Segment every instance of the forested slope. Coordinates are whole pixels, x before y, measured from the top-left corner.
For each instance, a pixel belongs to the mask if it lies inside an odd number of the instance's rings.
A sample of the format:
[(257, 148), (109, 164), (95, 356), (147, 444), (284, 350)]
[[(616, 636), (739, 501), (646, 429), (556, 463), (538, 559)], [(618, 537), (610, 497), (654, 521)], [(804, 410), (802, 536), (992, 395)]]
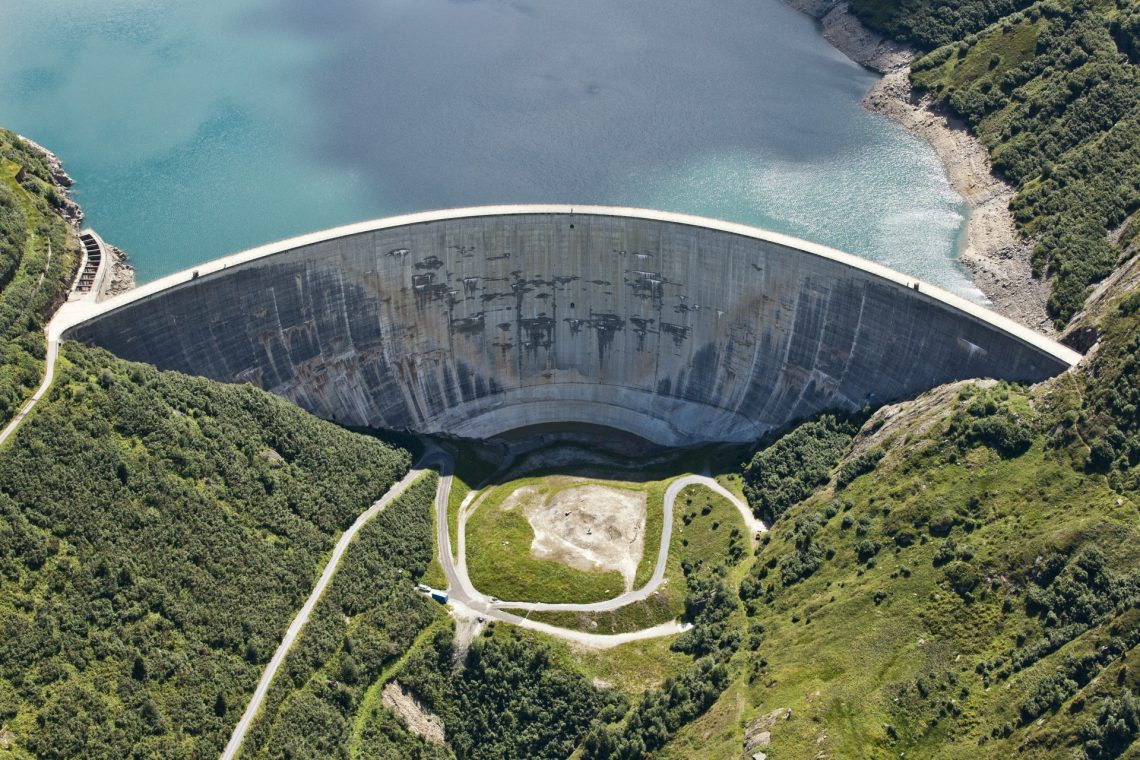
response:
[(1034, 270), (1052, 278), (1051, 314), (1062, 327), (1082, 306), (1090, 285), (1110, 274), (1125, 254), (1130, 235), (1120, 238), (1121, 225), (1140, 205), (1140, 4), (1133, 0), (958, 0), (949, 4), (924, 0), (851, 0), (851, 10), (870, 27), (915, 46), (923, 54), (912, 65), (912, 83), (963, 118), (990, 150), (994, 168), (1018, 187), (1011, 209), (1021, 230), (1035, 241)]
[(286, 402), (249, 386), (230, 386), (123, 362), (103, 352), (68, 344), (52, 391), (0, 452), (0, 718), (5, 742), (17, 757), (217, 757), (238, 718), (264, 665), (314, 582), (337, 535), (408, 469), (408, 453), (317, 419)]
[(58, 213), (65, 201), (52, 179), (51, 169), (43, 156), (9, 131), (0, 129), (0, 424), (7, 422), (40, 381), (45, 350), (43, 326), (61, 300), (78, 263), (78, 245), (70, 227)]
[(382, 674), (393, 667), (432, 622), (445, 617), (442, 607), (414, 588), (433, 556), (432, 507), (439, 476), (431, 472), (421, 478), (362, 529), (343, 557), (342, 563), (270, 689), (263, 709), (243, 744), (243, 757), (259, 757), (321, 760), (335, 758), (406, 758), (431, 756), (430, 748), (403, 728), (381, 705)]

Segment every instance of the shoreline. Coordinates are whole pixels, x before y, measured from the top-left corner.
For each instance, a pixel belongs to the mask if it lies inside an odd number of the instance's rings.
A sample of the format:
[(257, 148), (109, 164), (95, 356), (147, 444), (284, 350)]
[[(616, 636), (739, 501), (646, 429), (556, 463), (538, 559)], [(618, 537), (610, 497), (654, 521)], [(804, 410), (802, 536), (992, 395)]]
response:
[[(909, 76), (914, 50), (869, 30), (849, 9), (847, 0), (784, 0), (790, 7), (815, 19), (821, 25), (823, 37), (847, 58), (883, 76), (863, 97), (862, 105), (869, 111), (887, 118), (926, 141), (940, 159), (951, 186), (968, 207), (964, 242), (956, 260), (969, 271), (972, 280), (994, 311), (1044, 335), (1054, 337), (1058, 334), (1045, 309), (1050, 291), (1048, 280), (1033, 277), (1031, 267), (1032, 242), (1020, 236), (1008, 208), (1016, 189), (993, 173), (987, 149), (962, 123), (910, 86)], [(45, 155), (52, 169), (53, 181), (66, 201), (63, 217), (77, 230), (82, 226), (83, 212), (69, 192), (74, 182), (55, 153), (21, 134), (20, 138)], [(111, 268), (103, 297), (120, 294), (136, 287), (135, 272), (126, 253), (110, 244)]]
[[(50, 150), (26, 136), (17, 134), (18, 138), (43, 155), (51, 169), (52, 182), (64, 200), (64, 207), (59, 214), (72, 227), (76, 234), (83, 228), (84, 213), (80, 205), (72, 198), (71, 189), (75, 180), (66, 172), (62, 160)], [(106, 246), (110, 254), (110, 270), (101, 289), (100, 299), (120, 294), (134, 288), (136, 284), (134, 267), (130, 264), (127, 254), (119, 248), (108, 243)]]
[(915, 53), (909, 48), (870, 31), (851, 13), (845, 0), (785, 0), (791, 7), (816, 19), (821, 25), (824, 38), (847, 57), (883, 76), (862, 99), (863, 106), (873, 113), (885, 116), (926, 141), (940, 158), (952, 188), (961, 196), (968, 209), (965, 244), (958, 258), (995, 311), (1047, 336), (1057, 335), (1045, 308), (1049, 295), (1049, 281), (1031, 276), (1032, 242), (1021, 236), (1007, 207), (1016, 189), (993, 173), (987, 148), (959, 121), (913, 90), (909, 82), (910, 65)]

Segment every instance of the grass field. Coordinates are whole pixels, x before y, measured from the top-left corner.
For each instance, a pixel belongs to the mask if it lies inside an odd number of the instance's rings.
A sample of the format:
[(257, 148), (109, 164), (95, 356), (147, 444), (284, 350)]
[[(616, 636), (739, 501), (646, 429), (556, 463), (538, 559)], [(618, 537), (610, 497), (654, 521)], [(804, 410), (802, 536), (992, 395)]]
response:
[[(594, 463), (554, 467), (543, 464), (542, 451), (523, 458), (513, 472), (525, 476), (491, 486), (478, 497), (484, 501), (466, 525), (467, 564), (474, 585), (485, 593), (512, 600), (582, 602), (599, 601), (617, 595), (597, 596), (613, 586), (614, 581), (601, 579), (597, 573), (584, 573), (553, 562), (532, 559), (529, 549), (534, 533), (523, 516), (490, 515), (483, 511), (488, 504), (501, 504), (512, 489), (540, 482), (543, 478), (577, 472), (600, 477), (596, 482), (624, 488), (636, 487), (648, 495), (643, 555), (636, 570), (633, 588), (639, 588), (649, 581), (655, 567), (661, 538), (664, 492), (673, 478), (710, 468), (735, 494), (742, 488), (739, 474), (732, 471), (746, 453), (741, 446), (712, 446), (678, 452), (671, 456), (640, 461), (617, 457), (602, 465), (597, 452), (569, 444), (560, 444), (550, 449), (579, 450)], [(670, 590), (667, 582), (660, 597), (593, 619), (551, 614), (551, 621), (593, 631), (592, 623), (614, 631), (640, 629), (645, 621), (674, 619), (684, 596), (683, 576), (673, 548), (666, 578), (678, 579)], [(453, 487), (449, 520), (454, 525), (462, 498)], [(733, 515), (718, 522), (740, 525), (739, 514), (728, 505)], [(538, 574), (525, 578), (514, 571), (524, 568)], [(490, 587), (512, 592), (527, 597), (494, 592)], [(554, 593), (556, 598), (534, 595)]]
[[(513, 601), (575, 602), (585, 603), (605, 600), (620, 595), (626, 588), (620, 572), (588, 572), (575, 569), (560, 562), (536, 559), (530, 554), (534, 532), (521, 510), (502, 510), (503, 502), (518, 489), (526, 487), (538, 488), (543, 494), (552, 495), (561, 489), (582, 485), (579, 480), (552, 486), (546, 476), (532, 476), (495, 486), (480, 496), (478, 506), (467, 522), (466, 535), (467, 565), (472, 582), (482, 593)], [(601, 484), (617, 488), (641, 489), (629, 483), (616, 481), (596, 481)]]

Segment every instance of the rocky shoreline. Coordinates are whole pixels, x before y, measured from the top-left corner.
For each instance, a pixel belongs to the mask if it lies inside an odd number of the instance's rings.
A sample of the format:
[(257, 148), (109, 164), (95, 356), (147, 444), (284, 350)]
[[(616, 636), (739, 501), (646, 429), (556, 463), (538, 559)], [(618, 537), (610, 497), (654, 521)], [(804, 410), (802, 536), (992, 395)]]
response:
[(51, 151), (34, 141), (22, 135), (17, 135), (17, 137), (43, 156), (46, 161), (51, 172), (51, 179), (62, 200), (62, 205), (59, 212), (62, 217), (77, 230), (81, 227), (84, 217), (84, 213), (81, 207), (71, 197), (70, 189), (74, 184), (73, 178), (66, 172), (60, 159)]
[[(71, 188), (74, 184), (74, 180), (66, 171), (60, 158), (50, 150), (23, 135), (17, 135), (21, 140), (44, 156), (51, 170), (52, 181), (64, 202), (59, 214), (78, 232), (82, 227), (84, 212), (80, 206), (71, 196)], [(125, 292), (135, 287), (135, 270), (130, 264), (126, 253), (113, 245), (107, 244), (111, 258), (110, 263), (111, 267), (102, 290), (102, 295), (108, 297)]]
[(869, 111), (886, 116), (929, 142), (945, 166), (950, 184), (963, 198), (970, 211), (965, 248), (959, 259), (970, 271), (977, 286), (991, 302), (995, 311), (1049, 336), (1056, 332), (1045, 310), (1050, 288), (1046, 280), (1032, 277), (1031, 262), (1032, 243), (1021, 236), (1007, 207), (1016, 190), (993, 173), (986, 147), (960, 122), (914, 91), (909, 82), (910, 63), (914, 55), (910, 49), (868, 30), (850, 11), (844, 0), (785, 0), (791, 6), (819, 20), (826, 40), (854, 61), (883, 75), (862, 102)]
[(115, 246), (106, 244), (111, 256), (111, 268), (103, 288), (103, 296), (108, 297), (117, 295), (133, 289), (136, 285), (135, 278), (135, 269), (129, 262), (127, 254), (121, 249)]

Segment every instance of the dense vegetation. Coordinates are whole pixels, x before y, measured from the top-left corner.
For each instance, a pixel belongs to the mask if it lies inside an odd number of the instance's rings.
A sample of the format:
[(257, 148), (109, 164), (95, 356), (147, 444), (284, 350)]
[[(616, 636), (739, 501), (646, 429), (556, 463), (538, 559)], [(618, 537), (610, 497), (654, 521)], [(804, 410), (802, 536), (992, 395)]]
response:
[(45, 350), (43, 327), (64, 293), (78, 260), (77, 245), (67, 224), (56, 212), (62, 204), (62, 198), (52, 181), (51, 171), (43, 156), (7, 130), (0, 129), (0, 423), (7, 422), (40, 381)]
[(952, 3), (945, 3), (934, 0), (851, 0), (850, 8), (864, 24), (894, 39), (908, 43), (920, 50), (929, 50), (955, 42), (984, 29), (999, 19), (1030, 6), (1034, 0), (958, 0)]
[(452, 667), (458, 657), (451, 628), (439, 629), (429, 645), (413, 655), (399, 676), (401, 681), (443, 719), (448, 743), (458, 758), (564, 758), (571, 754), (593, 722), (616, 719), (626, 710), (625, 698), (616, 693), (597, 689), (584, 676), (555, 662), (550, 649), (532, 636), (512, 628), (509, 634), (500, 635), (492, 624), (485, 637), (476, 639), (461, 659), (462, 667), (457, 671)]
[(1081, 454), (1088, 450), (1083, 464), (1091, 471), (1105, 473), (1113, 486), (1119, 490), (1135, 492), (1140, 489), (1137, 466), (1140, 462), (1140, 292), (1135, 292), (1121, 300), (1104, 320), (1102, 345), (1092, 359), (1087, 372), (1080, 376), (1083, 389), (1081, 406), (1067, 412), (1061, 425), (1054, 431), (1053, 442), (1064, 448), (1079, 443)]
[(1011, 208), (1022, 231), (1035, 240), (1034, 263), (1037, 272), (1054, 277), (1049, 311), (1061, 326), (1082, 306), (1089, 285), (1109, 275), (1123, 254), (1127, 240), (1111, 242), (1109, 235), (1140, 207), (1140, 7), (1132, 0), (1053, 0), (1031, 3), (1020, 0), (964, 0), (948, 5), (922, 0), (854, 0), (850, 7), (871, 27), (911, 43), (927, 54), (913, 62), (912, 81), (962, 117), (989, 148), (995, 168), (1019, 188)]
[(362, 528), (342, 559), (341, 565), (271, 687), (264, 706), (242, 749), (245, 757), (289, 758), (293, 760), (379, 757), (377, 737), (365, 742), (363, 735), (378, 723), (387, 723), (385, 742), (397, 758), (431, 751), (396, 722), (382, 718), (383, 710), (369, 710), (378, 706), (382, 672), (412, 646), (414, 639), (440, 614), (438, 606), (413, 588), (432, 558), (432, 508), (438, 477), (433, 473), (421, 477), (404, 494)]
[(862, 420), (831, 414), (824, 414), (814, 420), (801, 424), (782, 434), (774, 435), (760, 442), (758, 450), (744, 469), (744, 493), (756, 516), (768, 522), (779, 518), (790, 506), (803, 500), (819, 487), (830, 480), (832, 469), (848, 449)]
[(115, 758), (132, 756), (201, 757), (218, 755), (286, 626), (308, 592), (336, 535), (406, 470), (409, 456), (376, 440), (322, 422), (286, 402), (251, 387), (230, 386), (119, 361), (104, 352), (68, 345), (52, 392), (0, 452), (0, 723), (17, 756)]

